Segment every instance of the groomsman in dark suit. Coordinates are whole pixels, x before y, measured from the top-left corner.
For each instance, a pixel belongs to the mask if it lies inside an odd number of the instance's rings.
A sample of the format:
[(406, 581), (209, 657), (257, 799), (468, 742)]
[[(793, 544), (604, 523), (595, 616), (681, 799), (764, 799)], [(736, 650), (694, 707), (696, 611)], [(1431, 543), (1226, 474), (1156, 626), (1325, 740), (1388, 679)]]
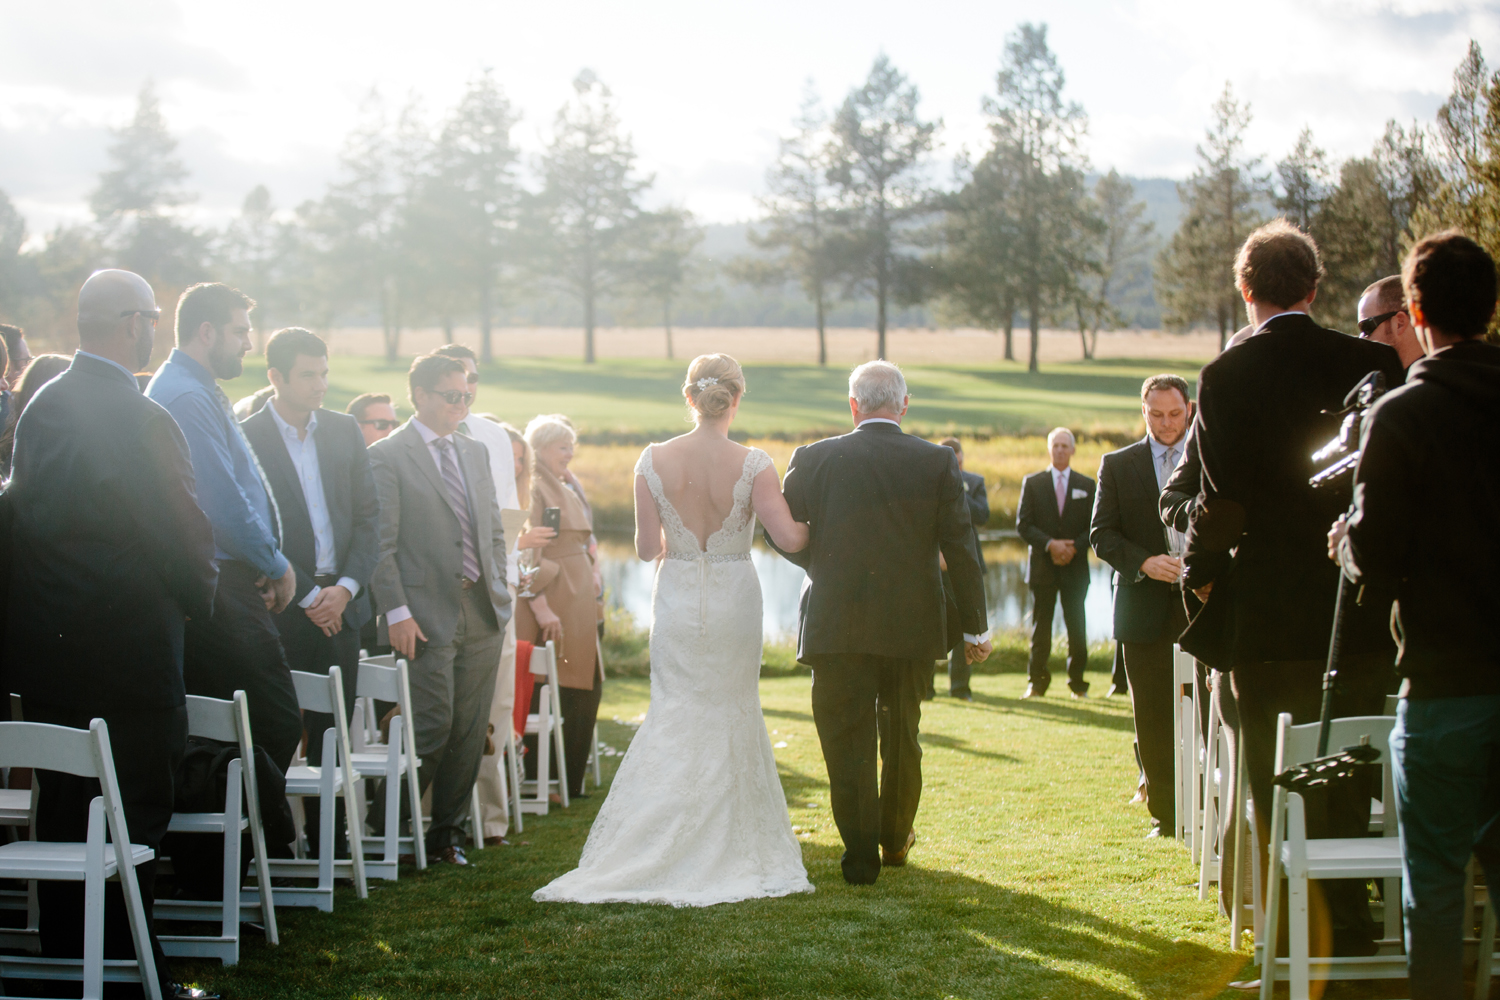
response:
[(1051, 460), (1051, 468), (1024, 478), (1017, 514), (1017, 531), (1030, 547), (1026, 578), (1034, 597), (1032, 642), (1028, 670), (1029, 683), (1023, 699), (1045, 695), (1052, 677), (1047, 665), (1050, 656), (1055, 606), (1060, 596), (1068, 638), (1068, 685), (1075, 698), (1086, 698), (1089, 684), (1083, 679), (1088, 657), (1085, 600), (1089, 583), (1088, 536), (1096, 482), (1069, 468), (1075, 449), (1075, 438), (1068, 429), (1059, 427), (1050, 432), (1047, 439)]
[[(339, 665), (343, 677), (346, 717), (352, 713), (356, 692), (361, 627), (371, 616), (370, 602), (358, 599), (368, 586), (378, 557), (379, 506), (363, 434), (355, 417), (321, 408), (328, 385), (328, 350), (323, 340), (305, 329), (290, 328), (275, 332), (266, 345), (267, 373), (275, 392), (268, 404), (241, 424), (260, 463), (282, 516), (282, 550), (296, 570), (296, 589), (291, 603), (274, 617), (288, 662), (292, 670), (326, 674), (330, 665)], [(334, 723), (330, 715), (304, 712), (308, 762), (321, 765), (322, 733)], [(317, 844), (317, 810), (307, 809), (309, 842)]]
[[(979, 537), (979, 529), (989, 522), (990, 512), (985, 481), (983, 476), (965, 469), (965, 460), (962, 445), (957, 437), (949, 437), (939, 443), (955, 452), (970, 515), (971, 525), (971, 542), (983, 576), (985, 569), (982, 547)], [(950, 623), (950, 640), (952, 644), (948, 664), (949, 696), (972, 702), (971, 683), (971, 669), (961, 635), (954, 636), (955, 631)], [(949, 615), (957, 619), (957, 604), (950, 574), (944, 564), (943, 573), (944, 592), (947, 598)], [(929, 683), (928, 698), (934, 694)]]
[(1097, 555), (1115, 569), (1113, 632), (1123, 645), (1140, 759), (1145, 778), (1145, 800), (1154, 822), (1152, 834), (1175, 829), (1175, 768), (1172, 715), (1173, 644), (1187, 625), (1180, 584), (1185, 535), (1163, 524), (1159, 514), (1159, 497), (1181, 456), (1190, 412), (1187, 382), (1174, 374), (1149, 377), (1142, 386), (1142, 409), (1148, 435), (1141, 441), (1102, 457), (1090, 539)]

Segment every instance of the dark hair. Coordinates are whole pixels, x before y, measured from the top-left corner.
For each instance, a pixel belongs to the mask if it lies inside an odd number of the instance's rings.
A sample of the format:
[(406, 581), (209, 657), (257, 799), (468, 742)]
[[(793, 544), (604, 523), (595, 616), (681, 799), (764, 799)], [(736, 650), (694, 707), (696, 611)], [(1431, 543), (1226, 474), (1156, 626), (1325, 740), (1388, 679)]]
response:
[(240, 291), (222, 283), (212, 282), (193, 285), (185, 291), (179, 300), (176, 315), (176, 344), (180, 347), (206, 322), (219, 329), (228, 323), (232, 312), (238, 309), (253, 309), (256, 302)]
[(451, 357), (435, 354), (415, 357), (410, 368), (408, 377), (409, 397), (415, 407), (415, 391), (419, 388), (432, 391), (443, 376), (449, 373), (456, 373), (467, 376), (467, 371), (461, 362)]
[(20, 343), (24, 336), (24, 332), (21, 327), (9, 324), (0, 324), (0, 339), (3, 339), (6, 351), (7, 365), (9, 357), (19, 354)]
[(431, 354), (456, 359), (474, 361), (477, 367), (478, 358), (475, 352), (470, 348), (461, 344), (451, 343), (435, 349)]
[(1495, 311), (1497, 291), (1495, 262), (1482, 247), (1458, 230), (1451, 229), (1421, 240), (1410, 251), (1403, 267), (1402, 277), (1407, 303), (1422, 313), (1424, 324), (1451, 337), (1472, 338), (1484, 334)]
[(60, 375), (70, 367), (72, 359), (65, 355), (50, 353), (36, 356), (27, 367), (14, 389), (4, 431), (0, 435), (0, 462), (8, 468), (13, 456), (15, 429), (22, 413), (31, 400), (44, 385)]
[(1368, 285), (1361, 294), (1361, 298), (1374, 294), (1374, 306), (1379, 312), (1400, 311), (1405, 307), (1405, 296), (1400, 273), (1382, 278)]
[(375, 404), (392, 404), (392, 399), (388, 394), (380, 393), (365, 393), (355, 397), (347, 406), (346, 412), (355, 416), (357, 420), (363, 420), (368, 407)]
[[(0, 375), (5, 374), (9, 367), (9, 350), (4, 337), (0, 337)], [(13, 326), (8, 329), (15, 329)]]
[(1187, 381), (1179, 376), (1171, 374), (1160, 374), (1149, 377), (1143, 381), (1141, 392), (1141, 399), (1144, 404), (1151, 392), (1176, 389), (1181, 395), (1184, 403), (1189, 402), (1189, 389)]
[(963, 449), (960, 440), (955, 437), (948, 437), (939, 442), (941, 446), (947, 447), (959, 454), (963, 454)]
[(1236, 284), (1248, 290), (1251, 299), (1285, 309), (1300, 302), (1313, 293), (1325, 273), (1315, 241), (1285, 218), (1279, 218), (1258, 228), (1249, 235), (1236, 256), (1234, 270)]
[(327, 345), (321, 338), (304, 328), (290, 327), (278, 331), (271, 336), (266, 344), (265, 355), (268, 367), (278, 370), (284, 377), (289, 375), (297, 357), (302, 356), (325, 358), (329, 355)]

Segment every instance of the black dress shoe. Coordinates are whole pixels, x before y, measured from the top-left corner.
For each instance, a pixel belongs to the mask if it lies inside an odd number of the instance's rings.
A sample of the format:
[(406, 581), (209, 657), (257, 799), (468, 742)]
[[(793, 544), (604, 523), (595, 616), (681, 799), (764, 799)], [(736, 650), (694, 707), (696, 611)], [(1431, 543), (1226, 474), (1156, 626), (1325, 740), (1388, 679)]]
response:
[(463, 847), (455, 845), (440, 849), (432, 859), (434, 864), (451, 864), (459, 866), (469, 866)]
[(161, 984), (163, 997), (167, 1000), (222, 1000), (223, 995), (219, 993), (206, 991), (198, 987), (169, 982)]
[(1039, 687), (1033, 683), (1029, 683), (1025, 691), (1022, 696), (1022, 699), (1027, 699), (1045, 696), (1046, 690), (1045, 686)]

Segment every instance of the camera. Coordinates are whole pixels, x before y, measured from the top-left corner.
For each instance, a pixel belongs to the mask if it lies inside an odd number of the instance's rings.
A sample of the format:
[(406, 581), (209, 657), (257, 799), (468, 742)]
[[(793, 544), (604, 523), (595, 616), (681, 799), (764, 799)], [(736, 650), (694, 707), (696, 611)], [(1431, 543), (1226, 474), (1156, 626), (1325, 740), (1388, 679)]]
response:
[(1331, 463), (1312, 476), (1309, 481), (1314, 488), (1339, 488), (1348, 484), (1360, 459), (1359, 441), (1363, 421), (1373, 405), (1386, 391), (1385, 377), (1381, 371), (1371, 371), (1345, 396), (1343, 408), (1335, 414), (1343, 417), (1338, 434), (1311, 456), (1315, 464)]

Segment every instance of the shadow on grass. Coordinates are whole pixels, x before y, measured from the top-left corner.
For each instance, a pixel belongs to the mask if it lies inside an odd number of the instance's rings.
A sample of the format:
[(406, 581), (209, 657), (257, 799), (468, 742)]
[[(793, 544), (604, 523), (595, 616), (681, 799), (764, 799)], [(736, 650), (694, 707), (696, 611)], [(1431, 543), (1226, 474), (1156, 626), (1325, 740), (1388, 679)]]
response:
[(1050, 701), (1044, 698), (1021, 699), (1000, 697), (975, 692), (971, 706), (980, 710), (1013, 715), (1041, 718), (1074, 725), (1085, 725), (1130, 732), (1134, 732), (1134, 718), (1127, 713), (1116, 714), (1056, 701)]
[(781, 718), (810, 723), (815, 722), (811, 712), (804, 712), (781, 709), (767, 708), (763, 707), (762, 711), (764, 716), (768, 717)]
[(983, 750), (973, 747), (970, 741), (938, 733), (920, 732), (919, 740), (922, 745), (937, 747), (984, 758), (1010, 763), (1020, 763), (1021, 759), (1012, 755), (995, 751)]

